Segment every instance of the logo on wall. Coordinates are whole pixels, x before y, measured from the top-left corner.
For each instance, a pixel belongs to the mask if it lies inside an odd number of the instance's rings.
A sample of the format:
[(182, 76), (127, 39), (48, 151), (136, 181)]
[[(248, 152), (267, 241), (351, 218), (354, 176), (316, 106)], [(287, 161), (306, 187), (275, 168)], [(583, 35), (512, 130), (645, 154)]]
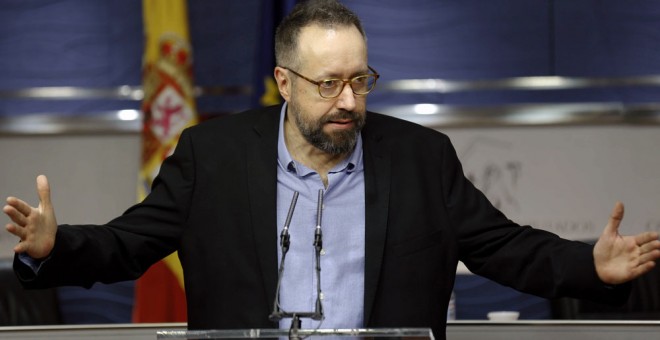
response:
[(511, 143), (491, 138), (481, 137), (477, 137), (469, 143), (461, 158), (464, 165), (467, 178), (478, 188), (485, 194), (494, 206), (503, 211), (519, 211), (520, 207), (517, 190), (519, 181), (522, 175), (522, 162), (511, 156), (514, 154)]

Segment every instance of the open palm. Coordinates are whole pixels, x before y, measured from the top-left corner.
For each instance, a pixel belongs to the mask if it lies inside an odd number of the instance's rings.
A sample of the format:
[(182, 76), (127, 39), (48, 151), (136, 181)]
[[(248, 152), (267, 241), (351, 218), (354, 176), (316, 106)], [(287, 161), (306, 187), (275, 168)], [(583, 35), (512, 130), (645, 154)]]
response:
[(46, 176), (41, 175), (37, 177), (37, 190), (40, 201), (38, 207), (32, 207), (24, 201), (15, 197), (11, 197), (7, 198), (7, 205), (4, 206), (3, 211), (13, 222), (6, 225), (6, 230), (20, 238), (20, 242), (14, 248), (15, 253), (25, 253), (35, 259), (41, 259), (47, 257), (54, 247), (57, 224), (53, 207), (50, 198), (50, 188)]
[(608, 223), (593, 250), (595, 264), (598, 275), (602, 281), (608, 284), (620, 284), (631, 280), (640, 276), (649, 271), (655, 266), (655, 262), (660, 256), (660, 243), (657, 232), (647, 232), (632, 236), (624, 236), (620, 235), (618, 229), (624, 214), (624, 207), (622, 203), (617, 202), (613, 210)]

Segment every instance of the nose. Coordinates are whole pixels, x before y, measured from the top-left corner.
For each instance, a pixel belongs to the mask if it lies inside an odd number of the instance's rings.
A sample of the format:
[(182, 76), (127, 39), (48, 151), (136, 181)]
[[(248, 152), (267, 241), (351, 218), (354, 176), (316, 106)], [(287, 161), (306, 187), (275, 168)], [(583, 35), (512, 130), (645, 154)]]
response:
[(340, 94), (337, 98), (336, 106), (341, 109), (349, 111), (353, 111), (356, 107), (355, 94), (354, 94), (350, 85), (345, 83)]

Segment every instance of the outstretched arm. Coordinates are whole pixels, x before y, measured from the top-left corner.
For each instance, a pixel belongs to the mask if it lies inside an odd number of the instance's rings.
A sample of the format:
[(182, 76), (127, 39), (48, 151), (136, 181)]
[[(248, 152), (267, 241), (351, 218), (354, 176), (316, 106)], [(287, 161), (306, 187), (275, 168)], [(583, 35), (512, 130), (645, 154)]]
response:
[(39, 198), (39, 203), (38, 207), (33, 207), (22, 200), (15, 197), (7, 197), (7, 205), (4, 206), (3, 211), (13, 222), (6, 225), (6, 230), (20, 238), (20, 242), (13, 248), (16, 253), (24, 253), (35, 259), (42, 259), (48, 256), (54, 247), (55, 237), (57, 230), (57, 224), (53, 207), (50, 198), (50, 188), (46, 176), (42, 175), (37, 177), (37, 190)]
[(660, 243), (657, 232), (647, 232), (632, 236), (624, 236), (620, 235), (618, 229), (624, 214), (624, 207), (622, 203), (617, 202), (613, 210), (608, 223), (596, 244), (593, 251), (596, 271), (600, 279), (605, 283), (614, 285), (623, 283), (634, 279), (649, 271), (655, 266), (655, 262), (660, 256)]

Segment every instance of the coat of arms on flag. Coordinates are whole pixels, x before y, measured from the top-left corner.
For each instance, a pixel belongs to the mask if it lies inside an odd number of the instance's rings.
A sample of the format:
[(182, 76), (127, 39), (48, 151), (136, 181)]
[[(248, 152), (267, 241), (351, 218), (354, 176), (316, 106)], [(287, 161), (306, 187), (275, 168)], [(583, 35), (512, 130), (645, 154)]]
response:
[(191, 74), (192, 64), (190, 48), (187, 42), (173, 34), (164, 34), (158, 44), (159, 58), (152, 62), (145, 61), (144, 74), (144, 98), (142, 109), (145, 115), (143, 130), (143, 175), (141, 179), (146, 193), (153, 179), (157, 173), (162, 160), (172, 152), (180, 134), (184, 128), (197, 122), (195, 110)]

